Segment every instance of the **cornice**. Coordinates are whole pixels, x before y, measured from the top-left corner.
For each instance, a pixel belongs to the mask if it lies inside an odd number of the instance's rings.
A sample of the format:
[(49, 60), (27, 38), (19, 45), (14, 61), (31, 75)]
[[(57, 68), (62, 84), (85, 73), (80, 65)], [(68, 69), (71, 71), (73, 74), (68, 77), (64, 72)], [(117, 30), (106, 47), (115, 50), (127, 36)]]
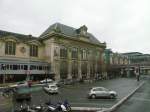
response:
[[(40, 40), (48, 39), (53, 37), (54, 36), (62, 37), (66, 39), (80, 42), (93, 45), (96, 46), (101, 47), (105, 49), (106, 47), (106, 43), (102, 43), (98, 44), (89, 42), (88, 41), (80, 40), (79, 37), (76, 37), (72, 38), (72, 36), (70, 36), (60, 33), (52, 32), (40, 38)], [(76, 39), (77, 38), (79, 39)]]

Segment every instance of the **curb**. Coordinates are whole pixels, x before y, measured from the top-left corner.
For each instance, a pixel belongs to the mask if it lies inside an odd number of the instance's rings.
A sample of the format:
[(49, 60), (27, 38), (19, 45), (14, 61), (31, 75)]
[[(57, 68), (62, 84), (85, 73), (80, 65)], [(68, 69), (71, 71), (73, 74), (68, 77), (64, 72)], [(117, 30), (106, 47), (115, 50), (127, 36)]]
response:
[(130, 93), (122, 99), (117, 103), (110, 108), (105, 110), (100, 111), (102, 110), (96, 112), (113, 112), (114, 111), (120, 106), (128, 99), (142, 86), (144, 86), (142, 85), (146, 82), (143, 82)]
[(87, 112), (93, 112), (106, 110), (106, 108), (98, 108), (94, 107), (96, 108), (92, 107), (72, 107), (70, 108), (74, 111), (80, 111), (84, 112), (82, 111)]

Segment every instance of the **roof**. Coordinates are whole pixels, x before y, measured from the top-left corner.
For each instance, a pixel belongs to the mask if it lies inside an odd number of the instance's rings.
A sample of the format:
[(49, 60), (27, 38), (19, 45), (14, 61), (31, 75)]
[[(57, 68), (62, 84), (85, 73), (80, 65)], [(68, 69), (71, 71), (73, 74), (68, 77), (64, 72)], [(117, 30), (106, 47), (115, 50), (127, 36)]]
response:
[(35, 37), (32, 37), (34, 36), (21, 34), (11, 32), (0, 30), (0, 38), (3, 38), (7, 36), (13, 36), (20, 40), (24, 41), (35, 40), (39, 38)]
[(127, 53), (121, 53), (124, 55), (132, 55), (130, 56), (139, 55), (144, 55), (142, 53), (138, 52), (129, 52)]
[[(40, 38), (41, 38), (46, 35), (50, 33), (51, 31), (55, 31), (61, 33), (59, 34), (63, 34), (69, 37), (70, 38), (75, 38), (76, 40), (77, 36), (78, 34), (79, 36), (78, 30), (80, 30), (66, 25), (64, 25), (60, 23), (56, 23), (52, 25), (47, 28), (47, 30), (43, 32), (40, 36)], [(89, 37), (90, 42), (96, 44), (100, 44), (100, 41), (90, 33), (87, 32), (87, 36)]]

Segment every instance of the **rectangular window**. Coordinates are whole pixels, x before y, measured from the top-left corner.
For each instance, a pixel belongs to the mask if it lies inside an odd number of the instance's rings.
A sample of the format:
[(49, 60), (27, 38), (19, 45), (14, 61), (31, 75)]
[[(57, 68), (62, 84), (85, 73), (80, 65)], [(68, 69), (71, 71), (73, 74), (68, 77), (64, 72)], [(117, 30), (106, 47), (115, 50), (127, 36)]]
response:
[(7, 41), (5, 44), (5, 54), (10, 55), (15, 55), (16, 49), (16, 43), (11, 41)]
[(24, 68), (23, 64), (22, 66), (21, 64), (21, 70), (25, 69)]
[(10, 70), (13, 70), (13, 65), (10, 65)]
[(72, 58), (77, 59), (78, 57), (78, 49), (77, 48), (73, 48), (72, 51)]
[(87, 51), (84, 49), (83, 48), (81, 55), (82, 60), (83, 59), (87, 59)]
[(17, 69), (20, 70), (20, 65), (17, 65)]
[(37, 57), (38, 57), (38, 46), (34, 45), (30, 45), (30, 56)]
[(17, 70), (17, 65), (13, 65), (13, 70)]
[(30, 68), (30, 70), (36, 70), (36, 66), (35, 65), (31, 65)]
[(8, 71), (9, 69), (9, 65), (7, 63), (6, 68)]
[(28, 66), (26, 65), (24, 65), (24, 70), (27, 70), (28, 68)]
[(39, 70), (42, 70), (42, 66), (39, 66)]
[(60, 57), (63, 58), (67, 58), (67, 48), (62, 47), (61, 49), (60, 47)]

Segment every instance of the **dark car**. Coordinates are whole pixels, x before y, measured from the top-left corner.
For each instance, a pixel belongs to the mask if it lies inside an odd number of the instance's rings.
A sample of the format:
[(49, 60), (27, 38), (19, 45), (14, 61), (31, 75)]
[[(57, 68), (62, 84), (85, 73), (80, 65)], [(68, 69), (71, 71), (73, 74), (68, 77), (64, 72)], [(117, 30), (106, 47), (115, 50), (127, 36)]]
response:
[(14, 98), (17, 100), (31, 100), (31, 95), (30, 88), (27, 86), (20, 86), (22, 87), (17, 87), (14, 91)]

